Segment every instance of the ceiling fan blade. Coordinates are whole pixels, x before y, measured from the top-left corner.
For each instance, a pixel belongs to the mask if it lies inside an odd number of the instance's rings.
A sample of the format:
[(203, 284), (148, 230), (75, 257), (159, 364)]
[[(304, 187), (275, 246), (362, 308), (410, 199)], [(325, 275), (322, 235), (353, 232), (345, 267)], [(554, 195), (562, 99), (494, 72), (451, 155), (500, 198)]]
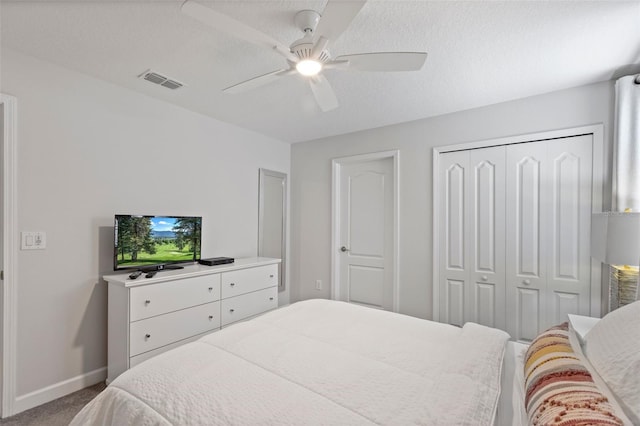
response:
[(205, 24), (238, 38), (260, 46), (275, 50), (291, 61), (295, 62), (299, 59), (290, 52), (289, 48), (270, 36), (259, 31), (243, 23), (203, 5), (190, 0), (186, 0), (181, 7), (182, 13)]
[(427, 53), (423, 52), (382, 52), (380, 53), (370, 53), (347, 55), (340, 56), (334, 59), (337, 61), (349, 60), (349, 68), (360, 71), (377, 71), (381, 72), (406, 71), (413, 71), (421, 69), (426, 60)]
[(322, 111), (325, 112), (332, 110), (338, 107), (338, 102), (335, 94), (331, 86), (328, 81), (323, 75), (320, 74), (313, 77), (309, 80), (311, 88), (317, 103)]
[(247, 91), (266, 85), (276, 80), (282, 76), (287, 75), (291, 73), (295, 73), (295, 69), (281, 69), (256, 77), (223, 89), (223, 92), (233, 94), (241, 93)]
[(339, 69), (344, 70), (348, 68), (349, 66), (349, 61), (347, 60), (332, 60), (324, 63), (322, 68), (326, 70), (327, 69)]
[(329, 0), (323, 12), (319, 23), (314, 33), (315, 42), (321, 35), (333, 42), (342, 34), (365, 4), (367, 0), (351, 0), (347, 1)]

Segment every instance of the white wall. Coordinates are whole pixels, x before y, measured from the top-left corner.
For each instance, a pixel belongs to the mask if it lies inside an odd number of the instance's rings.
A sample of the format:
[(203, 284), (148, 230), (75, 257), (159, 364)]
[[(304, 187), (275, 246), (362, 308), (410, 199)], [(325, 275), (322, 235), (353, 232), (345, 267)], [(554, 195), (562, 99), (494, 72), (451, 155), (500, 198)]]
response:
[[(2, 76), (0, 92), (18, 97), (18, 230), (46, 231), (47, 250), (19, 252), (17, 379), (17, 395), (22, 396), (106, 366), (107, 289), (100, 277), (112, 271), (113, 218), (114, 213), (203, 215), (202, 257), (225, 256), (240, 257), (255, 256), (257, 251), (258, 195), (258, 168), (264, 168), (289, 173), (290, 145), (233, 126), (33, 58), (4, 49), (2, 53)], [(281, 303), (288, 303), (288, 292), (281, 295)]]
[[(298, 285), (292, 291), (292, 300), (330, 297), (331, 164), (331, 158), (394, 149), (400, 150), (400, 289), (399, 302), (400, 312), (424, 318), (432, 317), (432, 147), (441, 146), (599, 123), (604, 123), (606, 152), (610, 159), (612, 133), (610, 125), (613, 119), (613, 82), (596, 84), (408, 123), (292, 145), (291, 193), (292, 233), (291, 251), (292, 281)], [(610, 168), (606, 165), (605, 204), (610, 203)], [(322, 292), (314, 289), (316, 279), (321, 279), (324, 284)]]

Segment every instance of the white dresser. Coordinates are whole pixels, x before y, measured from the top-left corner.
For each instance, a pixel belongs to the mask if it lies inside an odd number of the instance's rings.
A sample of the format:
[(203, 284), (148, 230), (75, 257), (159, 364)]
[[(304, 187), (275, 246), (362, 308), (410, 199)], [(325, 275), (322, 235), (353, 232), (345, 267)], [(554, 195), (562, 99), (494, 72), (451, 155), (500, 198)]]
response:
[(233, 264), (212, 266), (190, 265), (183, 269), (159, 271), (153, 278), (145, 278), (144, 274), (134, 280), (129, 279), (129, 273), (104, 276), (108, 284), (108, 384), (127, 369), (160, 353), (194, 340), (235, 322), (246, 319), (278, 307), (278, 259), (264, 258), (236, 259)]

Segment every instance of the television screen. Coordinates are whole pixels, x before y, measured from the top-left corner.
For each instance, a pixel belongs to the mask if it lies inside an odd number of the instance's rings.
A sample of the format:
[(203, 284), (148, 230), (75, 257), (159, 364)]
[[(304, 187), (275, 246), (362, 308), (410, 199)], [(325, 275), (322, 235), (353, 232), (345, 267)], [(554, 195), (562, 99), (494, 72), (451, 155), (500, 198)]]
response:
[(114, 270), (127, 269), (165, 269), (164, 265), (199, 261), (201, 254), (201, 217), (175, 216), (152, 216), (116, 215), (114, 227)]

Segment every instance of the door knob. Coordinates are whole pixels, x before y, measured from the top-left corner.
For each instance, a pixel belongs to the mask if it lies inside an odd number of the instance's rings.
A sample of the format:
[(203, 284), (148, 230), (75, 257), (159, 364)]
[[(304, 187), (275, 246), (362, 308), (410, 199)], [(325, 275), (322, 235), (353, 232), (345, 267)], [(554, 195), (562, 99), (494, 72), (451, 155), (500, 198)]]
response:
[(343, 246), (340, 248), (341, 252), (346, 252), (350, 250), (344, 246)]
[(532, 282), (528, 279), (524, 279), (526, 280), (523, 280), (523, 284), (528, 285), (532, 284), (530, 283)]
[(485, 275), (484, 274), (481, 278), (482, 281), (487, 281), (488, 279), (489, 278)]

